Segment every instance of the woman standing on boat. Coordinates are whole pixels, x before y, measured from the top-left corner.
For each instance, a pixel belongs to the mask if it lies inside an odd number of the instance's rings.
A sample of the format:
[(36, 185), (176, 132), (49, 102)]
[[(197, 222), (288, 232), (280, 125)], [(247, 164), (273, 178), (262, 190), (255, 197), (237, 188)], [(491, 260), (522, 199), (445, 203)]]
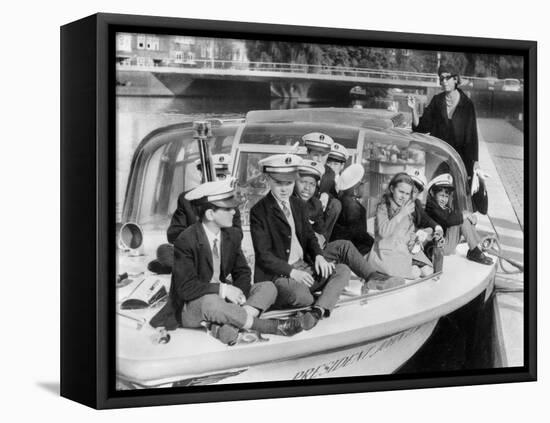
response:
[[(408, 96), (407, 103), (412, 112), (412, 128), (413, 132), (429, 133), (433, 136), (441, 139), (448, 143), (458, 152), (464, 163), (469, 178), (471, 178), (475, 170), (479, 168), (478, 161), (478, 140), (476, 115), (473, 103), (458, 86), (460, 82), (460, 77), (458, 71), (450, 66), (440, 66), (438, 70), (439, 80), (443, 92), (434, 96), (424, 111), (423, 115), (419, 118), (416, 101), (413, 96)], [(447, 173), (449, 169), (442, 169), (438, 173)]]

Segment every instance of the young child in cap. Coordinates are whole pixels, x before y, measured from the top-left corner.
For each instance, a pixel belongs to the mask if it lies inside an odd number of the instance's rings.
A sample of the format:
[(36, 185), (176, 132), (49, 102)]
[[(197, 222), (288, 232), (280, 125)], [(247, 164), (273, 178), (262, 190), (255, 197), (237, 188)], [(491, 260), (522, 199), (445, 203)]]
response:
[(415, 209), (413, 215), (412, 215), (415, 226), (417, 230), (422, 229), (432, 229), (433, 237), (437, 239), (443, 237), (443, 228), (433, 219), (429, 215), (425, 210), (420, 197), (425, 190), (427, 183), (424, 173), (417, 169), (407, 172), (413, 181), (414, 184), (412, 192), (412, 199), (415, 204)]
[(174, 246), (174, 265), (168, 303), (150, 323), (154, 326), (165, 326), (168, 330), (179, 326), (190, 328), (202, 327), (203, 321), (210, 325), (211, 333), (226, 344), (233, 344), (238, 340), (239, 329), (250, 329), (263, 333), (290, 336), (302, 330), (300, 322), (297, 318), (282, 320), (258, 319), (259, 315), (273, 304), (278, 292), (271, 281), (259, 281), (251, 286), (251, 272), (241, 249), (241, 232), (232, 226), (237, 202), (232, 184), (227, 181), (216, 181), (204, 183), (187, 194), (186, 199), (192, 202), (198, 213), (199, 220), (187, 228), (176, 240)]
[[(348, 154), (346, 148), (342, 145), (335, 142), (331, 145), (331, 149), (328, 155), (326, 165), (332, 169), (335, 174), (335, 181), (337, 181), (340, 175), (344, 169), (348, 158)], [(337, 186), (335, 191), (338, 191)]]
[[(197, 221), (197, 217), (188, 200), (185, 199), (186, 191), (178, 196), (177, 208), (172, 216), (170, 224), (167, 230), (167, 238), (169, 243), (173, 244), (177, 238), (179, 234), (185, 230), (189, 226)], [(225, 180), (230, 173), (231, 157), (226, 154), (214, 154), (212, 158), (217, 180)], [(237, 209), (233, 219), (233, 226), (241, 229), (241, 222), (239, 210)], [(202, 172), (202, 165), (200, 159), (198, 159), (194, 162), (198, 172)]]
[(456, 247), (460, 240), (461, 235), (463, 235), (469, 247), (467, 254), (467, 259), (479, 263), (487, 265), (493, 264), (493, 260), (489, 257), (485, 255), (481, 249), (481, 239), (474, 226), (476, 222), (475, 215), (465, 211), (463, 212), (454, 209), (452, 203), (452, 195), (454, 190), (453, 179), (450, 174), (442, 174), (433, 179), (429, 184), (427, 204), (426, 205), (426, 213), (443, 228), (445, 234), (446, 242), (444, 249), (444, 255), (454, 254)]
[[(177, 203), (177, 207), (171, 218), (170, 224), (167, 230), (167, 236), (168, 244), (163, 244), (158, 247), (156, 260), (151, 261), (148, 265), (148, 269), (154, 273), (163, 274), (170, 274), (173, 266), (173, 244), (177, 238), (187, 227), (196, 222), (198, 218), (194, 209), (189, 201), (184, 196), (192, 189), (196, 187), (196, 185), (190, 189), (180, 194)], [(230, 172), (231, 157), (226, 154), (217, 154), (212, 156), (212, 162), (214, 166), (217, 180), (224, 180), (229, 176)], [(236, 209), (233, 219), (233, 226), (241, 231), (241, 219), (239, 209)], [(197, 159), (194, 164), (198, 173), (196, 180), (200, 181), (202, 177), (202, 165), (200, 159)]]
[[(356, 275), (365, 280), (369, 279), (373, 275), (373, 271), (364, 258), (373, 241), (371, 237), (366, 232), (366, 222), (365, 215), (363, 215), (363, 227), (359, 228), (350, 224), (355, 231), (345, 233), (351, 238), (342, 237), (332, 241), (327, 244), (326, 239), (322, 232), (324, 228), (324, 219), (320, 202), (314, 195), (324, 170), (321, 164), (304, 158), (298, 168), (298, 177), (295, 184), (294, 195), (307, 203), (305, 205), (309, 213), (309, 220), (321, 246), (325, 259), (338, 263), (342, 263), (348, 266)], [(345, 186), (347, 193), (347, 188), (353, 188), (360, 183), (364, 170), (359, 164), (353, 164), (343, 173), (343, 177), (338, 183), (351, 183), (349, 187)], [(363, 253), (359, 251), (354, 241), (360, 240), (368, 244), (367, 250)], [(357, 171), (361, 172), (357, 180), (351, 181), (348, 175), (352, 173), (357, 177)], [(363, 228), (365, 233), (357, 233)]]
[[(312, 309), (301, 316), (302, 325), (304, 329), (308, 330), (315, 326), (321, 318), (329, 316), (350, 277), (350, 270), (346, 265), (327, 262), (309, 221), (309, 213), (302, 200), (292, 195), (299, 168), (301, 157), (291, 154), (271, 156), (260, 161), (261, 170), (267, 175), (267, 180), (270, 190), (268, 194), (257, 202), (250, 211), (251, 234), (255, 252), (255, 269), (254, 276), (256, 281), (268, 280), (274, 282), (278, 292), (275, 307), (297, 307), (313, 305)], [(321, 295), (315, 300), (313, 293), (322, 289)]]
[(323, 207), (326, 225), (325, 234), (330, 238), (334, 225), (341, 211), (341, 203), (337, 198), (338, 194), (336, 190), (336, 174), (332, 168), (326, 164), (334, 142), (332, 138), (325, 134), (316, 132), (305, 134), (302, 139), (307, 149), (308, 158), (315, 162), (321, 163), (324, 167), (325, 171), (321, 178), (319, 186), (319, 198)]

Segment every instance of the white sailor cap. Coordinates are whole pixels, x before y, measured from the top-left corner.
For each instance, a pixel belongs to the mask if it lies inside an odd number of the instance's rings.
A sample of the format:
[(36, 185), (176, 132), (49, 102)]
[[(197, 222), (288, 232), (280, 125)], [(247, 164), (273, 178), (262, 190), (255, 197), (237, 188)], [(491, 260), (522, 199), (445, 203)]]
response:
[(407, 172), (415, 184), (420, 193), (421, 192), (425, 189), (427, 184), (427, 180), (423, 172), (418, 169), (412, 169)]
[(306, 159), (302, 159), (302, 163), (298, 167), (298, 172), (300, 176), (311, 176), (319, 180), (324, 175), (325, 171), (324, 165), (318, 162)]
[(331, 145), (334, 143), (333, 139), (329, 136), (325, 134), (317, 132), (312, 132), (314, 133), (309, 133), (303, 136), (302, 139), (304, 141), (304, 145), (309, 149), (321, 151), (325, 153), (329, 153), (331, 149)]
[(191, 202), (195, 205), (210, 203), (218, 207), (234, 208), (238, 206), (239, 202), (235, 196), (235, 192), (234, 188), (235, 184), (235, 179), (233, 178), (228, 180), (206, 182), (191, 190), (185, 195), (185, 199)]
[(268, 174), (273, 178), (279, 181), (295, 181), (298, 175), (298, 166), (302, 164), (302, 158), (293, 154), (277, 154), (265, 158), (259, 161), (258, 164), (263, 172)]
[(361, 181), (364, 175), (365, 171), (361, 164), (355, 163), (343, 170), (336, 183), (336, 187), (338, 191), (344, 191), (353, 187)]
[(427, 189), (429, 190), (435, 187), (437, 187), (446, 188), (450, 190), (454, 190), (455, 188), (453, 184), (453, 179), (452, 175), (446, 173), (438, 176), (431, 180), (428, 185)]
[(333, 143), (331, 146), (331, 151), (329, 152), (328, 159), (330, 161), (335, 161), (344, 163), (347, 161), (348, 155), (346, 148), (342, 145), (338, 143)]
[[(216, 172), (225, 172), (229, 170), (229, 167), (232, 161), (230, 155), (226, 154), (213, 154), (212, 157), (212, 163)], [(202, 164), (199, 157), (199, 159), (195, 160), (195, 164), (198, 170), (202, 170)]]

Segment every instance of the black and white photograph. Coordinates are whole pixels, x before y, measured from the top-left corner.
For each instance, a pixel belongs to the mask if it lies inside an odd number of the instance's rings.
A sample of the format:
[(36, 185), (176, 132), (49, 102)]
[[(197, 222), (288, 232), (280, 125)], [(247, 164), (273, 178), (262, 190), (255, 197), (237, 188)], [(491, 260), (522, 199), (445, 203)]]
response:
[(548, 238), (549, 127), (546, 123), (550, 40), (544, 4), (530, 0), (519, 3), (419, 0), (318, 2), (312, 0), (175, 2), (142, 0), (47, 2), (28, 0), (4, 5), (2, 64), (3, 194), (2, 421), (148, 422), (307, 423), (366, 421), (419, 423), (528, 422), (544, 421), (550, 372), (545, 359), (549, 352)]
[(306, 42), (268, 37), (246, 39), (198, 36), (184, 31), (117, 31), (115, 36), (116, 168), (116, 391), (292, 381), (304, 381), (392, 375), (418, 377), (521, 367), (526, 366), (524, 309), (525, 93), (529, 83), (524, 56), (480, 49), (410, 48), (407, 44)]

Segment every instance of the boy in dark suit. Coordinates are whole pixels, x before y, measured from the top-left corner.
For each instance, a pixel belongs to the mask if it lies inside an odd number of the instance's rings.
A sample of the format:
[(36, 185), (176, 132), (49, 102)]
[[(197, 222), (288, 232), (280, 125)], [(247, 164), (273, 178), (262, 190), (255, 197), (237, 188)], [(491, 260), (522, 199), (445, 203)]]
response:
[[(270, 192), (252, 207), (250, 214), (251, 234), (255, 252), (255, 281), (272, 280), (277, 288), (278, 293), (275, 305), (279, 307), (296, 307), (313, 305), (312, 310), (302, 315), (302, 327), (307, 330), (313, 328), (322, 317), (329, 316), (350, 277), (350, 270), (346, 265), (329, 263), (324, 257), (308, 218), (308, 212), (302, 200), (292, 195), (297, 174), (297, 168), (301, 161), (300, 157), (291, 154), (271, 156), (259, 162), (263, 172), (267, 174)], [(321, 289), (322, 293), (316, 300), (312, 294)]]
[(217, 181), (204, 183), (186, 195), (186, 199), (192, 202), (198, 212), (199, 220), (179, 235), (174, 244), (174, 266), (170, 291), (169, 312), (164, 313), (165, 321), (156, 321), (157, 325), (172, 328), (178, 325), (189, 328), (200, 327), (203, 321), (212, 324), (218, 330), (214, 333), (223, 343), (232, 344), (237, 341), (239, 329), (251, 329), (263, 333), (290, 336), (301, 330), (300, 322), (295, 318), (284, 320), (258, 318), (259, 314), (269, 308), (275, 302), (277, 291), (272, 282), (258, 282), (251, 286), (251, 273), (241, 249), (242, 233), (231, 225), (237, 204), (231, 182)]
[[(171, 274), (173, 265), (173, 245), (179, 234), (198, 220), (196, 213), (190, 202), (184, 197), (190, 190), (180, 194), (178, 198), (176, 210), (172, 216), (170, 224), (167, 230), (167, 236), (168, 244), (163, 244), (158, 247), (157, 252), (157, 258), (149, 263), (148, 268), (152, 272), (160, 274)], [(214, 166), (217, 180), (224, 180), (229, 176), (230, 172), (231, 157), (226, 154), (217, 154), (212, 156), (212, 162)], [(233, 226), (241, 230), (241, 224), (240, 213), (237, 208), (233, 218)], [(196, 159), (195, 165), (198, 172), (202, 173), (202, 165), (200, 159)]]
[(307, 149), (308, 158), (315, 162), (321, 163), (324, 167), (325, 171), (321, 178), (319, 186), (319, 196), (323, 209), (326, 227), (325, 232), (327, 239), (330, 239), (334, 225), (337, 220), (342, 208), (340, 201), (339, 202), (335, 184), (336, 174), (332, 168), (326, 164), (334, 142), (332, 138), (325, 134), (316, 132), (305, 134), (302, 139)]

